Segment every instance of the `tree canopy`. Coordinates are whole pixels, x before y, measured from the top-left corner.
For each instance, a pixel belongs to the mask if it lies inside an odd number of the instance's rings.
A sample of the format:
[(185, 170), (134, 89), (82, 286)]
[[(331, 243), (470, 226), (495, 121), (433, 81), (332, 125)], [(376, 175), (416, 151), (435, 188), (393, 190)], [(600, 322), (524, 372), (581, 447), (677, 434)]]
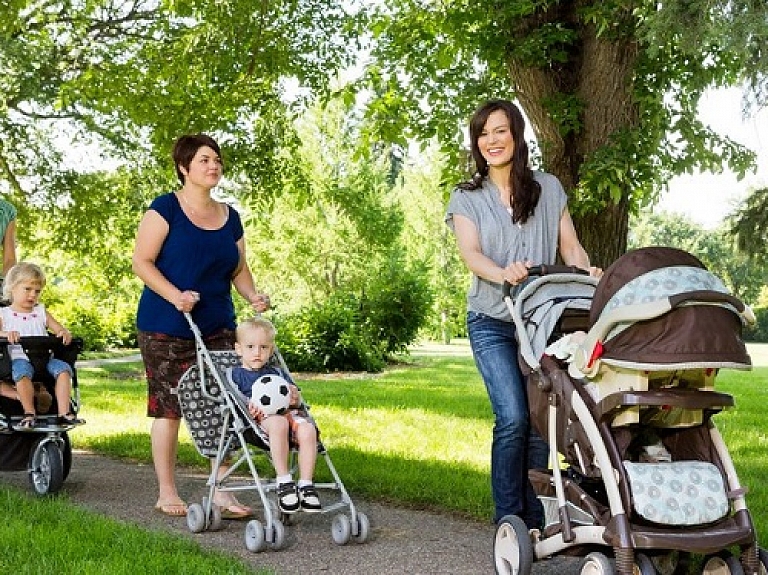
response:
[(716, 0), (657, 2), (646, 0), (608, 0), (572, 2), (545, 0), (426, 2), (418, 0), (386, 0), (369, 16), (373, 38), (372, 61), (367, 78), (376, 96), (369, 107), (369, 117), (379, 123), (381, 133), (436, 137), (456, 153), (460, 127), (483, 98), (504, 96), (518, 99), (529, 118), (541, 148), (543, 168), (557, 175), (573, 196), (572, 208), (583, 242), (599, 264), (606, 265), (625, 250), (629, 215), (652, 203), (672, 176), (697, 169), (718, 172), (726, 166), (743, 175), (754, 162), (750, 151), (705, 127), (696, 117), (697, 101), (707, 88), (735, 83), (746, 76), (747, 61), (765, 55), (761, 42), (767, 25), (765, 17), (739, 32), (744, 43), (738, 51), (730, 50), (734, 42), (728, 35), (750, 15), (765, 15), (764, 5), (749, 1), (728, 2)]

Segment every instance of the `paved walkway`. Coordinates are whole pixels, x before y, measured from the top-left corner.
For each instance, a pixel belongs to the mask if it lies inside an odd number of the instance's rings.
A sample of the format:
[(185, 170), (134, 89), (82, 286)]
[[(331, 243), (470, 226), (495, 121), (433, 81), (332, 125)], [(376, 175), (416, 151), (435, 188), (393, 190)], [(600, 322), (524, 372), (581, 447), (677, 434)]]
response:
[[(246, 551), (244, 540), (246, 521), (225, 521), (222, 531), (191, 534), (184, 519), (169, 518), (154, 511), (155, 495), (155, 478), (151, 466), (111, 459), (75, 450), (71, 472), (61, 491), (73, 503), (113, 518), (134, 523), (148, 529), (166, 530), (188, 537), (203, 546), (231, 553), (257, 568), (268, 568), (278, 575), (475, 575), (494, 573), (492, 552), (494, 529), (490, 524), (462, 520), (448, 515), (394, 507), (377, 503), (355, 500), (356, 507), (370, 518), (371, 534), (369, 541), (363, 544), (351, 543), (341, 547), (331, 541), (331, 515), (300, 515), (295, 525), (287, 527), (287, 548), (280, 551), (269, 550), (256, 554)], [(179, 475), (179, 491), (192, 503), (201, 501), (207, 493), (205, 474), (181, 469)], [(566, 575), (578, 573), (577, 562), (567, 558), (556, 558), (535, 564), (533, 575)], [(26, 472), (0, 473), (0, 482), (14, 485), (29, 492)], [(243, 501), (254, 503), (251, 499), (242, 494)]]

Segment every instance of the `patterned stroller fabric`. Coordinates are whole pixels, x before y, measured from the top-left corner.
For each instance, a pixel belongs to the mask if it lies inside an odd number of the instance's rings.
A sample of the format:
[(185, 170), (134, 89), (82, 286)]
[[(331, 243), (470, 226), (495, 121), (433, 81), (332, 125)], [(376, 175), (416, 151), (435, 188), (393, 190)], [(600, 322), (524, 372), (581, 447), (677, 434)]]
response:
[[(222, 415), (222, 404), (221, 391), (217, 380), (210, 371), (206, 363), (202, 371), (199, 365), (193, 365), (180, 379), (178, 387), (178, 396), (184, 419), (194, 443), (199, 453), (205, 457), (216, 457), (224, 419)], [(227, 368), (239, 365), (239, 359), (234, 351), (209, 351), (211, 358), (223, 373)], [(206, 385), (201, 385), (201, 380), (205, 380)]]
[[(736, 309), (724, 302), (707, 303), (695, 297), (695, 305), (682, 304), (664, 315), (643, 321), (617, 323), (602, 340), (602, 362), (646, 369), (664, 369), (670, 366), (748, 369), (752, 366), (742, 336), (743, 322)], [(728, 291), (720, 280), (709, 272), (698, 259), (684, 251), (665, 247), (649, 247), (628, 252), (606, 270), (596, 289), (590, 313), (590, 326), (594, 325), (600, 318), (626, 307), (638, 306), (677, 296), (693, 296), (711, 297), (713, 292), (727, 296)]]

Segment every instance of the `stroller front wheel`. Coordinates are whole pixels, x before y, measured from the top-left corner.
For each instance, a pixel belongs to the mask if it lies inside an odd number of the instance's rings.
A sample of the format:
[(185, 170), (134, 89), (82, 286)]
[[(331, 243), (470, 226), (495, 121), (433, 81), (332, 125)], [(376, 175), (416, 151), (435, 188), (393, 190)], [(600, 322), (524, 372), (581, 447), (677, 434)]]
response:
[(343, 514), (338, 514), (333, 519), (331, 527), (332, 539), (338, 545), (344, 545), (349, 542), (351, 535), (351, 523), (349, 517)]
[(61, 489), (64, 479), (64, 458), (60, 447), (55, 441), (43, 440), (38, 443), (30, 455), (29, 468), (29, 479), (30, 485), (36, 494), (41, 496), (56, 493)]
[(500, 575), (530, 575), (533, 562), (533, 547), (528, 527), (522, 519), (515, 515), (507, 515), (500, 520), (497, 527), (494, 542), (494, 560), (496, 573)]
[(190, 504), (187, 510), (187, 525), (191, 533), (199, 533), (205, 530), (205, 514), (203, 508), (200, 504)]
[(252, 552), (255, 553), (263, 551), (266, 547), (266, 540), (264, 527), (260, 521), (255, 519), (248, 522), (245, 531), (245, 544), (247, 549)]

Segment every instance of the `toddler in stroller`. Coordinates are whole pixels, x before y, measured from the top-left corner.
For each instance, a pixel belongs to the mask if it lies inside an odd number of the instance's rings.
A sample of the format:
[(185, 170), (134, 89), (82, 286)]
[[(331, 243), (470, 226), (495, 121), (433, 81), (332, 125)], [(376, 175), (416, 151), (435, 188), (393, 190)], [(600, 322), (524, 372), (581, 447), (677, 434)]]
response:
[[(275, 328), (269, 320), (259, 317), (242, 322), (237, 326), (235, 350), (242, 360), (242, 365), (231, 369), (231, 379), (243, 396), (244, 401), (252, 396), (254, 388), (258, 389), (261, 377), (275, 376), (284, 378), (289, 383), (290, 395), (289, 410), (283, 413), (265, 414), (257, 401), (248, 401), (248, 410), (269, 440), (270, 455), (277, 474), (277, 496), (279, 509), (285, 513), (294, 513), (300, 509), (306, 512), (321, 512), (321, 504), (313, 482), (313, 477), (317, 451), (317, 428), (307, 410), (302, 408), (300, 392), (288, 373), (277, 367), (266, 365), (275, 353)], [(297, 486), (293, 481), (289, 466), (289, 450), (291, 444), (298, 446), (299, 481)]]
[[(67, 431), (84, 422), (76, 416), (79, 406), (75, 361), (82, 348), (82, 340), (74, 338), (37, 300), (45, 283), (45, 277), (41, 269), (33, 264), (22, 262), (12, 268), (5, 279), (3, 291), (10, 304), (0, 308), (0, 377), (3, 381), (0, 402), (0, 411), (5, 432), (0, 438), (0, 470), (14, 471), (26, 468), (29, 472), (30, 483), (36, 493), (41, 495), (58, 492), (71, 467), (71, 448)], [(48, 329), (56, 335), (48, 335)]]
[(507, 297), (520, 343), (520, 364), (526, 376), (531, 422), (550, 444), (550, 470), (530, 470), (529, 476), (547, 514), (546, 527), (540, 532), (530, 533), (520, 518), (507, 515), (497, 528), (493, 552), (497, 573), (530, 574), (532, 561), (560, 553), (583, 556), (581, 573), (643, 575), (679, 573), (694, 556), (701, 557), (703, 574), (764, 574), (768, 566), (768, 554), (758, 547), (754, 526), (730, 455), (712, 417), (735, 404), (731, 396), (715, 390), (715, 380), (720, 368), (749, 369), (752, 364), (741, 336), (742, 324), (755, 320), (749, 308), (731, 294), (695, 257), (676, 249), (655, 247), (628, 252), (609, 267), (598, 284), (579, 275), (558, 273), (533, 280), (512, 303)]
[[(234, 351), (215, 351), (206, 349), (201, 333), (189, 314), (185, 314), (196, 341), (197, 363), (188, 369), (179, 381), (178, 395), (183, 418), (199, 453), (214, 460), (213, 470), (208, 480), (208, 494), (200, 504), (193, 504), (188, 507), (187, 524), (191, 532), (220, 529), (222, 522), (221, 510), (213, 503), (213, 492), (257, 492), (262, 507), (264, 523), (257, 519), (248, 520), (245, 532), (245, 547), (253, 552), (282, 549), (286, 544), (285, 525), (297, 515), (289, 510), (293, 507), (324, 514), (336, 512), (331, 525), (331, 535), (335, 543), (341, 545), (353, 540), (360, 543), (367, 540), (370, 528), (367, 516), (357, 511), (319, 436), (305, 404), (301, 403), (292, 416), (296, 423), (298, 445), (272, 448), (272, 440), (284, 441), (288, 439), (287, 418), (270, 418), (278, 424), (268, 434), (252, 416), (260, 411), (249, 406), (251, 402), (232, 380), (233, 370), (243, 366), (243, 359)], [(266, 453), (278, 474), (276, 480), (260, 477), (256, 463), (257, 453)], [(312, 483), (313, 471), (318, 454), (334, 481), (326, 483)], [(293, 379), (277, 349), (268, 343), (274, 352), (266, 367)], [(299, 450), (299, 480), (305, 480), (303, 492), (279, 486), (292, 484), (291, 465), (295, 465), (296, 446)], [(217, 474), (222, 462), (234, 456), (234, 460), (224, 475)], [(327, 500), (320, 504), (319, 492), (336, 493), (335, 500)], [(249, 477), (236, 477), (236, 473), (244, 467)], [(277, 494), (278, 502), (273, 501), (269, 494)], [(282, 465), (284, 460), (292, 462), (285, 469)], [(272, 454), (282, 459), (272, 462)], [(311, 454), (306, 450), (315, 445)], [(243, 337), (239, 345), (248, 341)], [(280, 503), (280, 493), (285, 495)], [(295, 421), (299, 417), (307, 421)], [(345, 509), (349, 514), (338, 512)]]

